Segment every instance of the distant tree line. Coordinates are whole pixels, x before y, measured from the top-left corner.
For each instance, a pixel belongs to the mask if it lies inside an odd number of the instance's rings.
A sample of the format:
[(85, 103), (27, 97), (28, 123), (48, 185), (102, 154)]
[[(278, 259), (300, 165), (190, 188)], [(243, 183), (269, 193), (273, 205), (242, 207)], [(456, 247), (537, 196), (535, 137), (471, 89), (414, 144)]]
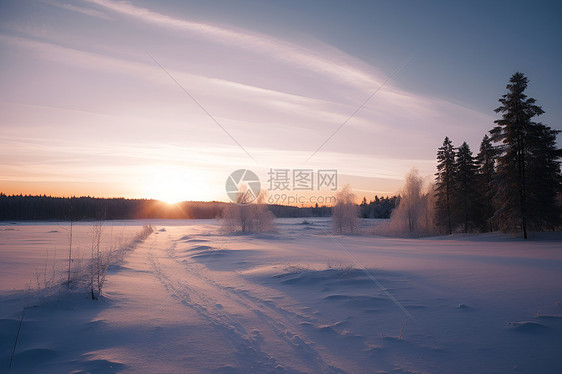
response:
[(378, 195), (375, 195), (374, 200), (367, 202), (366, 197), (363, 198), (362, 202), (359, 206), (359, 214), (361, 218), (375, 218), (386, 219), (390, 218), (392, 212), (396, 207), (399, 204), (400, 198), (399, 196), (385, 197), (378, 197)]
[[(97, 219), (111, 220), (128, 219), (147, 219), (151, 218), (164, 219), (206, 219), (221, 218), (224, 208), (232, 203), (218, 202), (197, 202), (187, 201), (171, 205), (157, 200), (147, 199), (106, 198), (84, 197), (59, 197), (27, 195), (7, 195), (0, 192), (0, 220), (70, 220), (75, 221)], [(303, 207), (276, 205), (269, 205), (268, 209), (277, 217), (323, 217), (331, 215), (331, 207), (322, 206), (308, 207)]]
[(437, 170), (435, 182), (435, 222), (442, 231), (449, 234), (459, 230), (465, 232), (498, 230), (509, 231), (522, 231), (525, 239), (529, 230), (557, 229), (561, 223), (561, 204), (562, 180), (560, 168), (561, 149), (556, 147), (556, 137), (559, 132), (533, 119), (544, 113), (534, 98), (528, 98), (524, 93), (529, 81), (522, 73), (515, 73), (506, 87), (508, 91), (499, 101), (500, 105), (494, 112), (501, 114), (501, 118), (495, 121), (496, 126), (483, 137), (478, 154), (474, 156), (466, 142), (456, 149), (449, 138), (445, 137), (443, 144), (437, 151)]
[(185, 202), (172, 205), (161, 202), (157, 200), (144, 199), (78, 197), (61, 197), (22, 195), (6, 195), (0, 192), (0, 220), (67, 220), (100, 219), (114, 220), (119, 219), (166, 218), (168, 219), (179, 218), (214, 218), (219, 216), (225, 203), (217, 202)]
[(301, 207), (284, 205), (272, 204), (268, 204), (269, 210), (278, 218), (288, 218), (311, 217), (330, 217), (332, 214), (332, 207), (326, 206), (320, 206), (316, 203), (314, 207)]

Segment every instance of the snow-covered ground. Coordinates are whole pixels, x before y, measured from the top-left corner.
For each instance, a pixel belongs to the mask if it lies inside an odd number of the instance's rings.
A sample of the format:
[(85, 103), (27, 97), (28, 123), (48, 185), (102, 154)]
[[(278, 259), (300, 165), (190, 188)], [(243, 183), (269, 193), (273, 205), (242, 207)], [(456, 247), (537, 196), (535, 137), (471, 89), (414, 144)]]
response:
[[(342, 236), (329, 234), (329, 219), (307, 219), (314, 224), (301, 224), (302, 219), (276, 219), (277, 232), (269, 234), (228, 235), (221, 233), (219, 221), (205, 220), (177, 221), (148, 221), (157, 229), (119, 264), (110, 266), (102, 298), (93, 302), (87, 293), (74, 291), (44, 296), (37, 290), (48, 277), (64, 277), (65, 259), (68, 254), (68, 223), (6, 223), (0, 226), (0, 372), (8, 370), (23, 312), (26, 307), (12, 363), (12, 372), (68, 373), (82, 372), (179, 373), (183, 372), (232, 373), (304, 372), (315, 373), (558, 373), (562, 372), (562, 239), (558, 232), (533, 236), (528, 242), (502, 233), (416, 239), (402, 239), (364, 235)], [(134, 235), (147, 221), (106, 222), (103, 242), (105, 246)], [(73, 228), (75, 255), (87, 258), (90, 250), (90, 224), (82, 223)]]

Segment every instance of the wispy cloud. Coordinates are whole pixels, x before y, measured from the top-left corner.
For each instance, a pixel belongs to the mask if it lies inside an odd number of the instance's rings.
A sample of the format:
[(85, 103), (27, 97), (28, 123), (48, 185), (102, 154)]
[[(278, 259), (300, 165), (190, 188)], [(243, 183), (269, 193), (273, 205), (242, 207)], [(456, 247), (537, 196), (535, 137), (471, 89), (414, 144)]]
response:
[[(323, 98), (324, 82), (317, 82), (314, 97), (291, 94), (274, 89), (255, 86), (235, 81), (210, 77), (182, 70), (168, 68), (171, 74), (199, 98), (228, 126), (235, 126), (256, 140), (249, 145), (252, 149), (262, 144), (272, 144), (272, 149), (283, 148), (290, 150), (296, 144), (291, 133), (299, 133), (300, 138), (316, 137), (320, 140), (343, 123), (357, 107), (357, 102), (350, 100), (335, 101), (331, 98)], [(463, 107), (437, 99), (417, 96), (400, 90), (385, 88), (348, 123), (351, 132), (358, 130), (374, 136), (394, 137), (399, 128), (410, 127), (412, 134), (418, 133), (425, 138), (439, 126), (444, 127), (464, 124), (471, 121), (489, 121), (487, 117)], [(153, 62), (146, 55), (129, 53), (134, 58), (126, 59), (95, 52), (86, 51), (46, 42), (19, 37), (0, 35), (0, 42), (28, 50), (38, 58), (77, 68), (123, 76), (168, 88), (175, 101), (183, 101), (186, 106), (188, 101)], [(330, 91), (350, 91), (350, 87), (344, 83), (331, 82)], [(278, 77), (283, 80), (291, 79), (292, 71), (288, 71)], [(341, 152), (350, 151), (349, 145), (342, 147)], [(275, 142), (271, 143), (271, 134), (276, 134)], [(374, 147), (382, 141), (374, 138)], [(202, 114), (195, 110), (189, 116)], [(358, 139), (358, 144), (364, 143), (365, 139)], [(372, 148), (369, 153), (376, 152), (376, 148)], [(361, 97), (356, 91), (354, 96)], [(128, 105), (125, 100), (121, 105)]]
[(70, 3), (60, 2), (48, 0), (40, 0), (44, 3), (64, 9), (74, 12), (106, 20), (111, 20), (108, 14), (95, 9), (82, 6), (75, 5)]
[(336, 62), (319, 56), (312, 51), (297, 45), (263, 35), (221, 27), (205, 23), (195, 22), (177, 18), (152, 11), (148, 9), (135, 6), (128, 2), (118, 2), (107, 0), (85, 0), (101, 7), (136, 19), (140, 21), (166, 28), (195, 33), (202, 37), (208, 38), (211, 42), (229, 45), (233, 44), (242, 49), (257, 50), (263, 53), (267, 53), (272, 58), (278, 59), (305, 67), (317, 73), (325, 74), (337, 80), (353, 84), (363, 89), (369, 89), (381, 83), (381, 78), (377, 78), (373, 75), (349, 65), (343, 60), (344, 54), (341, 54), (342, 59)]
[[(197, 92), (212, 92), (213, 97), (222, 97), (234, 102), (243, 102), (253, 106), (255, 111), (260, 108), (265, 111), (283, 112), (317, 121), (336, 123), (344, 120), (346, 115), (334, 109), (338, 107), (343, 110), (350, 110), (353, 106), (320, 99), (286, 93), (281, 91), (259, 87), (228, 80), (208, 77), (177, 70), (170, 69), (171, 74)], [(42, 59), (78, 68), (127, 75), (140, 80), (145, 80), (165, 86), (170, 86), (170, 80), (158, 70), (158, 67), (148, 61), (143, 62), (119, 58), (98, 53), (71, 48), (52, 43), (20, 37), (0, 35), (0, 42), (27, 49)], [(306, 126), (306, 122), (300, 124), (292, 122), (296, 126)], [(358, 118), (358, 122), (363, 121)]]

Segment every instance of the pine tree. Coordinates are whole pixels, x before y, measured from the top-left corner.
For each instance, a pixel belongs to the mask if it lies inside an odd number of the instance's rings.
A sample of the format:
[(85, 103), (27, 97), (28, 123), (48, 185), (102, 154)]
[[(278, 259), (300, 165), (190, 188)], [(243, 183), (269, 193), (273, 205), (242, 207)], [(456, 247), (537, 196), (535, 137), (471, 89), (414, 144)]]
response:
[(453, 226), (451, 209), (452, 203), (454, 183), (455, 156), (454, 147), (448, 137), (445, 137), (442, 147), (439, 148), (437, 154), (437, 159), (438, 163), (437, 168), (435, 188), (436, 196), (436, 202), (435, 217), (437, 225), (445, 228), (448, 234), (452, 233)]
[[(544, 113), (541, 107), (535, 104), (536, 100), (524, 94), (528, 84), (528, 80), (523, 74), (518, 72), (511, 77), (510, 82), (506, 87), (508, 91), (500, 100), (501, 106), (494, 111), (502, 114), (502, 118), (494, 122), (498, 125), (490, 131), (492, 141), (501, 144), (497, 147), (499, 152), (496, 182), (497, 189), (494, 198), (496, 210), (494, 217), (500, 228), (507, 230), (522, 229), (525, 240), (530, 218), (532, 228), (539, 229), (545, 226), (546, 221), (551, 222), (553, 218), (543, 214), (539, 209), (546, 208), (549, 202), (555, 201), (556, 192), (559, 188), (560, 169), (558, 160), (560, 156), (560, 152), (555, 145), (557, 131), (531, 120), (535, 117)], [(560, 217), (555, 212), (549, 215)], [(545, 181), (547, 186), (543, 186), (541, 181)]]
[(495, 170), (495, 163), (497, 155), (496, 149), (492, 144), (491, 140), (486, 134), (481, 143), (479, 152), (476, 158), (478, 169), (477, 174), (478, 196), (476, 200), (477, 204), (477, 212), (479, 224), (484, 231), (492, 231), (492, 227), (490, 221), (494, 213), (493, 204), (493, 198)]
[(560, 164), (558, 160), (562, 157), (562, 149), (557, 149), (556, 144), (556, 136), (561, 131), (552, 129), (538, 122), (532, 127), (532, 131), (527, 135), (527, 142), (529, 153), (527, 160), (528, 191), (527, 198), (529, 227), (534, 230), (553, 229), (559, 225), (561, 221), (561, 208), (557, 201), (557, 195), (561, 194), (562, 179), (560, 173)]
[(476, 175), (477, 167), (471, 151), (467, 143), (465, 141), (458, 149), (455, 162), (454, 185), (453, 202), (452, 211), (453, 209), (454, 222), (460, 222), (463, 226), (463, 232), (467, 233), (470, 231), (476, 219), (476, 214), (475, 199), (477, 194), (476, 189)]

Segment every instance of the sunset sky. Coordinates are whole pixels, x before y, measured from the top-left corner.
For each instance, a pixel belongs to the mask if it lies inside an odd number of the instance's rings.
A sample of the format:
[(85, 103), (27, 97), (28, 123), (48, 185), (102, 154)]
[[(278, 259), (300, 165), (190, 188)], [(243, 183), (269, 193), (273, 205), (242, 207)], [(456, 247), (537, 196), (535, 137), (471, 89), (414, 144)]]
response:
[(224, 184), (231, 171), (246, 168), (254, 171), (265, 186), (269, 169), (337, 169), (339, 184), (349, 183), (360, 197), (398, 193), (404, 176), (413, 166), (429, 177), (434, 174), (436, 150), (448, 135), (456, 147), (466, 140), (476, 155), (482, 136), (492, 127), (498, 102), (512, 73), (522, 70), (530, 80), (529, 92), (547, 112), (539, 120), (557, 129), (562, 129), (562, 3), (558, 1), (482, 1), (470, 2), (424, 1), (134, 1), (87, 0), (75, 1), (0, 1), (0, 193), (142, 197), (169, 200), (228, 200)]

